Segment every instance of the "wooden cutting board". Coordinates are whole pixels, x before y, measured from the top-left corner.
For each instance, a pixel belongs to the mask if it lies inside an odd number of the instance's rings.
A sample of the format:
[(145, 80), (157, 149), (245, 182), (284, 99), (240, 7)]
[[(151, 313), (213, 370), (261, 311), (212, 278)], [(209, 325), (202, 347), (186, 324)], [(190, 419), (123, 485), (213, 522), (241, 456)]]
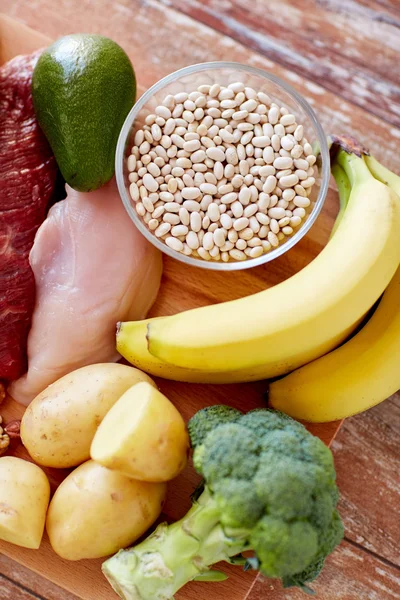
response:
[[(237, 273), (217, 273), (188, 267), (168, 257), (164, 257), (164, 271), (160, 293), (149, 315), (153, 316), (171, 314), (187, 309), (237, 298), (257, 292), (276, 284), (292, 275), (308, 264), (321, 250), (326, 243), (338, 209), (337, 194), (330, 188), (324, 209), (310, 233), (292, 250), (282, 257), (264, 266)], [(53, 551), (45, 535), (40, 550), (34, 551), (25, 549), (0, 541), (0, 552), (15, 560), (76, 595), (83, 600), (116, 600), (116, 595), (100, 572), (101, 560), (70, 562), (62, 560)], [(177, 383), (159, 379), (157, 384), (187, 419), (203, 406), (221, 403), (226, 403), (245, 411), (265, 405), (266, 383), (223, 385), (200, 385)], [(206, 584), (191, 583), (175, 596), (181, 600), (196, 600), (212, 593), (213, 600), (241, 600), (249, 597), (256, 575), (224, 564), (220, 567), (229, 575), (229, 579), (210, 588)], [(0, 15), (0, 65), (18, 54), (29, 53), (50, 43), (49, 38), (5, 16)], [(173, 520), (182, 517), (190, 505), (189, 496), (199, 478), (189, 466), (184, 473), (170, 485), (165, 511), (166, 518)], [(309, 430), (329, 445), (340, 427), (340, 422), (310, 426)], [(9, 397), (0, 408), (5, 421), (22, 418), (23, 408)], [(68, 472), (47, 468), (53, 491)], [(21, 445), (12, 445), (12, 454), (29, 460), (27, 453)], [(143, 67), (141, 62), (141, 69), (137, 69), (140, 94), (144, 91), (140, 84)], [(123, 46), (123, 40), (116, 40)]]

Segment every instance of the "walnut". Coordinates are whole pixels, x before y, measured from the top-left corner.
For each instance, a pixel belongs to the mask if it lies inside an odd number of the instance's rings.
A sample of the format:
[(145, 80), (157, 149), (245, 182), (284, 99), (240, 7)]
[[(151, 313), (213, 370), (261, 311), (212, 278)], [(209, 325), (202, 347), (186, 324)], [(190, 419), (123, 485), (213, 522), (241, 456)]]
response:
[(0, 456), (1, 456), (6, 453), (10, 443), (10, 438), (8, 434), (3, 430), (2, 423), (2, 418), (0, 414)]
[(7, 424), (4, 428), (10, 439), (19, 438), (20, 436), (20, 431), (21, 421), (19, 420), (14, 420), (7, 423)]

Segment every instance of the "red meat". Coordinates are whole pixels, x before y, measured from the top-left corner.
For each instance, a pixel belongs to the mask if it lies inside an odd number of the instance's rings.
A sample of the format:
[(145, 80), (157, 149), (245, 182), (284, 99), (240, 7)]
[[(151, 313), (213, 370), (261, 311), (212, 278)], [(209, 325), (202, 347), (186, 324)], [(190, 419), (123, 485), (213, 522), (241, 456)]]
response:
[(18, 56), (0, 68), (0, 379), (15, 380), (27, 369), (26, 346), (35, 299), (35, 280), (29, 264), (29, 255), (37, 229), (44, 219), (56, 185), (57, 166), (49, 145), (35, 118), (31, 93), (32, 73), (40, 52), (27, 56)]

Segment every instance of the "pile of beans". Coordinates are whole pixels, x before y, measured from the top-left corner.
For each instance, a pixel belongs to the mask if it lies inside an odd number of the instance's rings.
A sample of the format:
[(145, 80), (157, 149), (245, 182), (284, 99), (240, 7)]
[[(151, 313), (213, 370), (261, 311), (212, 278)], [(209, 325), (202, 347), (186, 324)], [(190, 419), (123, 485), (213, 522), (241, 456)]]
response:
[(316, 160), (311, 147), (304, 135), (303, 127), (287, 109), (276, 104), (263, 92), (258, 92), (239, 81), (224, 87), (217, 84), (199, 86), (196, 91), (168, 95), (152, 114), (147, 115), (144, 126), (136, 131), (131, 153), (127, 160), (131, 196), (138, 214), (153, 233), (175, 251), (206, 260), (235, 261), (258, 257), (278, 246), (300, 226), (310, 205), (309, 197), (317, 175)]

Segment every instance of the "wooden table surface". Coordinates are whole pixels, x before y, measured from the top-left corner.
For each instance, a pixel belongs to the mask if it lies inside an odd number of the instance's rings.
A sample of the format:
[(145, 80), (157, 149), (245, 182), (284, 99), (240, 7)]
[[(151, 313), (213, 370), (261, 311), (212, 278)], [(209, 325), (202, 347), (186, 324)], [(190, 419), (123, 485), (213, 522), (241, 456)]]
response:
[[(79, 31), (100, 33), (110, 36), (127, 48), (138, 72), (140, 86), (147, 87), (173, 70), (193, 63), (211, 60), (234, 60), (261, 67), (273, 72), (295, 86), (313, 105), (327, 133), (350, 133), (362, 140), (383, 163), (400, 174), (400, 0), (210, 0), (82, 0), (0, 0), (0, 11), (53, 38)], [(342, 497), (340, 507), (346, 529), (346, 539), (328, 560), (326, 568), (314, 587), (320, 600), (400, 600), (400, 499), (399, 476), (400, 395), (363, 414), (347, 420), (333, 445)], [(0, 600), (76, 600), (75, 596), (62, 590), (6, 557), (0, 555)], [(299, 600), (305, 597), (298, 591), (284, 590), (259, 578), (245, 600)], [(205, 585), (203, 598), (211, 597), (212, 589)]]

